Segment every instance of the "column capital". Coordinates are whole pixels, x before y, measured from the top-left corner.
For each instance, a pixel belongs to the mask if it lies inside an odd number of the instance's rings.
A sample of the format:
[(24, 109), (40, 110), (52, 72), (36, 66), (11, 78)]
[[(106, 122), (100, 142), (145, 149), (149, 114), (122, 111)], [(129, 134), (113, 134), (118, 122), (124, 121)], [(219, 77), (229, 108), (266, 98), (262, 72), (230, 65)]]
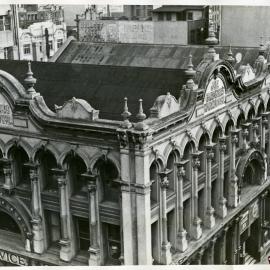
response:
[(160, 180), (161, 188), (168, 188), (169, 186), (168, 176), (171, 172), (172, 173), (173, 170), (166, 169), (162, 172), (158, 173), (160, 177)]
[(269, 124), (268, 125), (269, 120), (270, 112), (265, 112), (261, 114), (262, 119), (262, 123), (264, 126), (268, 126)]
[(2, 164), (3, 168), (10, 168), (11, 166), (11, 161), (12, 163), (11, 159), (7, 158), (4, 158), (4, 157), (0, 159), (0, 164)]
[(252, 124), (252, 128), (257, 130), (259, 127), (260, 120), (261, 118), (260, 117), (256, 117), (256, 118), (251, 119)]
[(29, 172), (30, 180), (34, 182), (38, 181), (38, 171), (37, 173), (38, 168), (38, 164), (31, 162), (27, 162), (29, 163), (24, 163), (23, 165), (28, 168), (29, 168)]
[(179, 162), (175, 163), (175, 165), (177, 168), (177, 175), (179, 176), (183, 176), (181, 177), (185, 176), (185, 165), (190, 161), (188, 160), (182, 160)]
[(209, 144), (208, 144), (204, 147), (206, 147), (206, 151), (207, 155), (206, 153), (206, 157), (209, 161), (209, 159), (211, 160), (213, 159), (215, 155), (214, 154), (214, 148), (216, 145), (216, 143), (211, 143)]
[(219, 150), (223, 152), (226, 151), (226, 147), (227, 149), (226, 144), (227, 136), (223, 135), (222, 137), (221, 135), (218, 139), (219, 143)]
[(248, 130), (251, 125), (251, 123), (249, 122), (248, 122), (241, 124), (242, 131), (243, 130)]
[(80, 175), (85, 179), (86, 179), (87, 183), (88, 189), (89, 192), (97, 190), (96, 189), (96, 184), (98, 175), (90, 173), (85, 173)]
[(192, 152), (192, 156), (193, 164), (192, 164), (194, 168), (199, 168), (200, 164), (200, 155), (204, 154), (203, 153), (203, 151), (197, 151), (193, 153)]

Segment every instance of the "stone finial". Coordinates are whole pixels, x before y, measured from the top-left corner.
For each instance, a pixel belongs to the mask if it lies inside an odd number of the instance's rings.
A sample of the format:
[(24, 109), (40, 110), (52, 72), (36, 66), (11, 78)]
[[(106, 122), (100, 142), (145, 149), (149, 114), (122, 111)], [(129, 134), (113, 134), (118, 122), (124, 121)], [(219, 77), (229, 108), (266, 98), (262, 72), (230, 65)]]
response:
[(146, 118), (146, 116), (143, 111), (142, 101), (144, 100), (140, 99), (139, 100), (139, 111), (137, 115), (136, 114), (136, 118), (140, 121), (137, 123), (136, 122), (135, 129), (140, 130), (146, 130), (148, 129), (148, 125), (145, 124), (144, 121)]
[(189, 89), (193, 89), (194, 85), (194, 81), (193, 79), (196, 73), (196, 72), (193, 68), (192, 59), (192, 55), (190, 54), (189, 56), (189, 60), (187, 68), (187, 70), (185, 70), (185, 73), (188, 79), (187, 84), (186, 82), (186, 87)]
[(144, 100), (140, 99), (139, 100), (139, 111), (137, 115), (136, 116), (139, 121), (143, 121), (146, 117), (146, 116), (143, 111), (142, 101)]
[(31, 69), (31, 63), (29, 60), (28, 65), (28, 70), (26, 74), (26, 79), (25, 77), (24, 81), (28, 88), (27, 89), (27, 94), (31, 94), (30, 95), (37, 93), (36, 92), (34, 88), (34, 84), (35, 85), (37, 80), (33, 77), (33, 73)]
[(227, 52), (227, 56), (226, 61), (227, 61), (231, 64), (233, 65), (235, 61), (235, 57), (234, 59), (233, 54), (231, 49), (231, 45), (230, 43), (228, 54)]
[(263, 44), (263, 37), (260, 37), (261, 42), (260, 40), (259, 56), (260, 55), (264, 55), (266, 49), (264, 45)]
[(129, 120), (129, 116), (130, 118), (131, 114), (128, 110), (127, 100), (128, 101), (127, 97), (126, 96), (124, 99), (124, 110), (122, 114), (121, 115), (123, 118), (123, 123), (121, 125), (122, 128), (130, 128), (132, 125), (130, 121)]
[(208, 53), (208, 54), (213, 55), (215, 54), (215, 51), (214, 46), (218, 44), (218, 40), (215, 35), (213, 27), (213, 23), (211, 20), (209, 23), (209, 30), (208, 37), (205, 41), (205, 43), (209, 46)]

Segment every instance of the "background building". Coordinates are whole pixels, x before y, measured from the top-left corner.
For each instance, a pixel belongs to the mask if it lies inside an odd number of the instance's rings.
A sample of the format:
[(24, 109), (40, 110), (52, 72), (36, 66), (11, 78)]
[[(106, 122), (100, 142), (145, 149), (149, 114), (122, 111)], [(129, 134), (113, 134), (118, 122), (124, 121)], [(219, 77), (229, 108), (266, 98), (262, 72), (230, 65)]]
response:
[[(268, 30), (270, 25), (268, 19), (270, 12), (270, 6), (211, 6), (212, 17), (220, 42), (221, 45), (226, 45), (230, 44), (233, 46), (256, 46), (260, 40), (261, 36), (265, 41), (269, 41), (269, 34)], [(258, 17), (260, 19), (258, 22)]]

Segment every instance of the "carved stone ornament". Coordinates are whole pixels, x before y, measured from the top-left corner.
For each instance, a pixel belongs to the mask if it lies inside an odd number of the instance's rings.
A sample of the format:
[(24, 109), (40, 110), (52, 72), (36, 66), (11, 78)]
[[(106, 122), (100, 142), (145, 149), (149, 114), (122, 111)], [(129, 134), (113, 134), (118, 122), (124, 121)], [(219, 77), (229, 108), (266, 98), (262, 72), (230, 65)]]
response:
[(82, 99), (76, 99), (74, 96), (72, 99), (66, 102), (65, 102), (63, 106), (59, 106), (55, 105), (55, 108), (57, 117), (61, 118), (81, 120), (88, 120), (92, 121), (98, 119), (99, 117), (99, 110), (95, 110), (88, 102)]
[(179, 111), (179, 104), (174, 96), (172, 96), (168, 91), (167, 95), (162, 95), (158, 97), (157, 98), (154, 103), (153, 107), (150, 110), (150, 117), (153, 118), (162, 118), (167, 116), (178, 111)]

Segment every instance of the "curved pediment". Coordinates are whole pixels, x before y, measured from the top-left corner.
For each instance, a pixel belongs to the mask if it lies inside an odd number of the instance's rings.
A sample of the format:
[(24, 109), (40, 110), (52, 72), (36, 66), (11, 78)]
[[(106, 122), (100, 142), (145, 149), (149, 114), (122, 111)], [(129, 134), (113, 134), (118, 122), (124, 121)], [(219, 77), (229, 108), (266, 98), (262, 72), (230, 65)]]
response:
[(82, 99), (76, 99), (74, 96), (73, 98), (66, 102), (65, 102), (63, 106), (59, 106), (55, 105), (56, 115), (56, 117), (61, 118), (71, 119), (82, 120), (90, 120), (92, 121), (98, 119), (99, 113), (99, 111), (94, 109), (89, 103)]

